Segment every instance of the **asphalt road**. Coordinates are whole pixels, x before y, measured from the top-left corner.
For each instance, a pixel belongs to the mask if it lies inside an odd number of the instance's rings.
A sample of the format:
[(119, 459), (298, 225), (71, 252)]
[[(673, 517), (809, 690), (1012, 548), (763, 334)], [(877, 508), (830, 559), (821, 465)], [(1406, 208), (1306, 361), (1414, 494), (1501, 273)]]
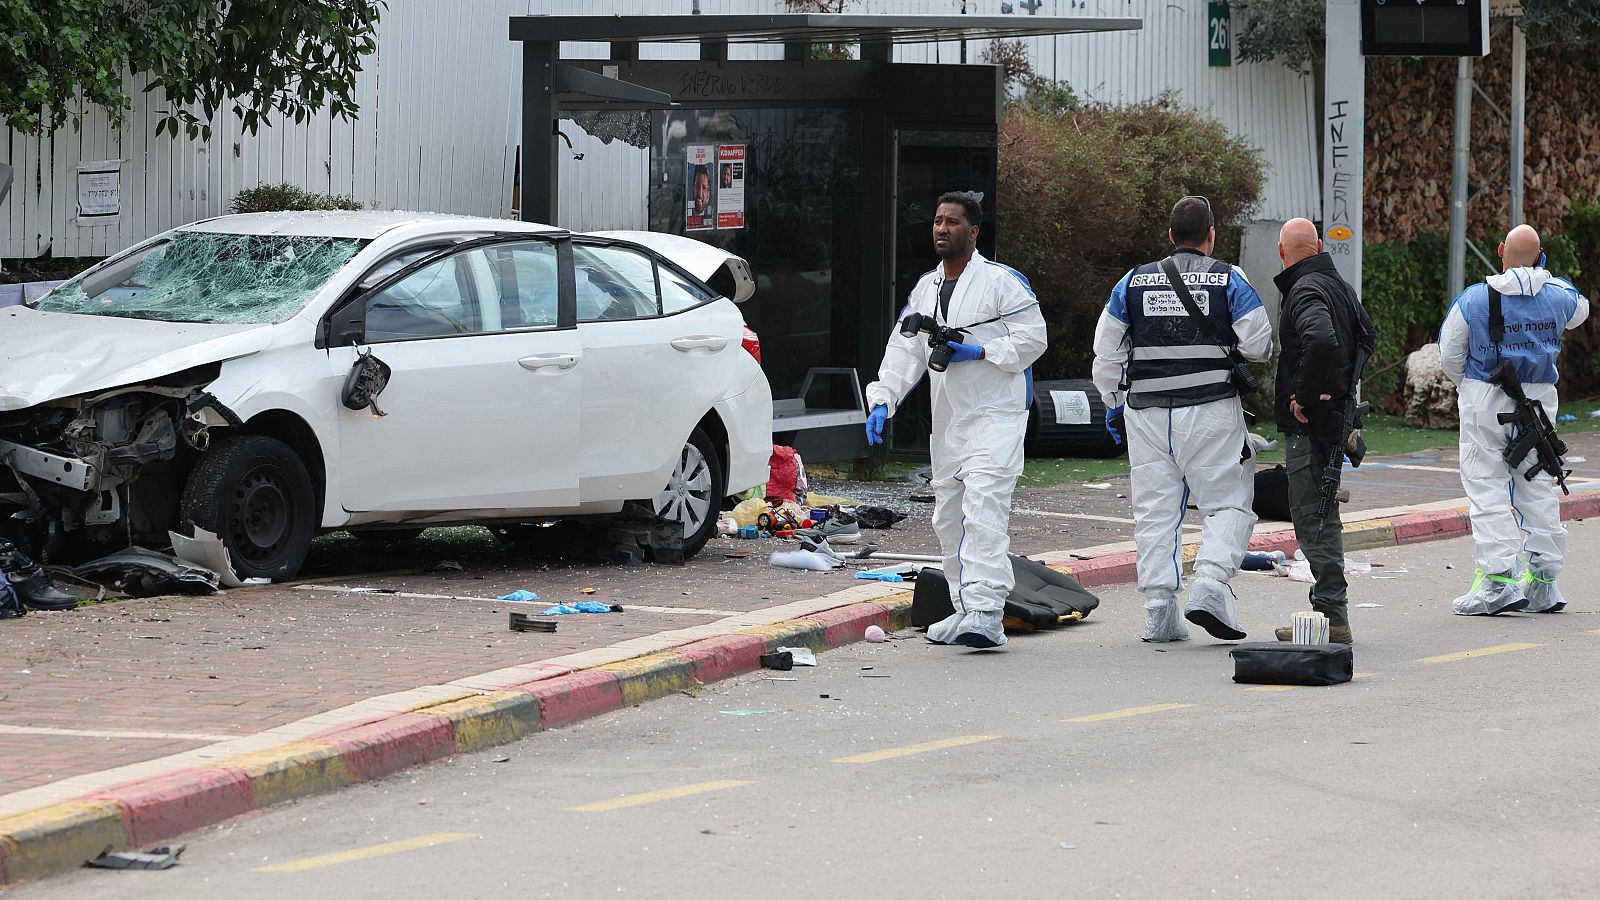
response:
[[(1385, 565), (1351, 579), (1354, 608), (1357, 682), (1330, 688), (1264, 689), (1233, 684), (1227, 649), (1197, 631), (1191, 643), (1157, 647), (1136, 641), (1142, 611), (1131, 587), (1103, 590), (1103, 606), (1082, 626), (1015, 639), (1002, 652), (933, 647), (909, 632), (887, 645), (861, 644), (820, 656), (818, 668), (749, 676), (377, 783), (293, 804), (190, 837), (182, 866), (163, 872), (77, 872), (6, 894), (9, 900), (150, 898), (643, 897), (1593, 897), (1600, 882), (1600, 780), (1596, 780), (1595, 657), (1600, 648), (1600, 524), (1573, 524), (1565, 615), (1469, 619), (1450, 616), (1448, 602), (1471, 578), (1471, 541), (1458, 540), (1355, 555)], [(1304, 602), (1305, 585), (1244, 573), (1235, 583), (1251, 638), (1264, 639)]]

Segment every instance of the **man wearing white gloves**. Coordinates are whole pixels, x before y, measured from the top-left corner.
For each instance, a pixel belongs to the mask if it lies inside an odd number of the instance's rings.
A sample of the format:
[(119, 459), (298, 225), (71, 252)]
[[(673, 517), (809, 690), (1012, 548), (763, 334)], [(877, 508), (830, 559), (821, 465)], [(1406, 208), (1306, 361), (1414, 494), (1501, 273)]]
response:
[(888, 340), (878, 379), (866, 388), (868, 444), (882, 444), (883, 426), (926, 373), (930, 381), (932, 414), (931, 455), (935, 502), (933, 524), (940, 542), (955, 613), (927, 629), (930, 641), (986, 649), (1004, 644), (1003, 606), (1014, 585), (1008, 529), (1012, 492), (1023, 467), (1023, 449), (1031, 387), (1029, 369), (1047, 347), (1045, 320), (1028, 280), (1015, 270), (982, 257), (974, 248), (982, 216), (978, 197), (966, 192), (950, 192), (939, 197), (933, 225), (934, 250), (943, 262), (919, 280), (900, 319), (916, 315), (962, 332), (959, 340), (942, 340), (931, 355), (928, 331), (907, 335), (902, 324)]
[(1131, 270), (1115, 286), (1095, 332), (1093, 377), (1108, 410), (1108, 430), (1128, 441), (1137, 553), (1137, 585), (1145, 597), (1146, 620), (1142, 640), (1156, 642), (1186, 640), (1189, 632), (1178, 612), (1176, 595), (1182, 584), (1181, 525), (1191, 498), (1205, 517), (1185, 617), (1222, 641), (1244, 639), (1227, 581), (1235, 574), (1257, 518), (1252, 510), (1254, 453), (1249, 448), (1242, 406), (1231, 372), (1244, 360), (1258, 362), (1269, 358), (1272, 327), (1259, 297), (1240, 268), (1210, 258), (1216, 236), (1210, 203), (1203, 197), (1184, 197), (1172, 209), (1168, 236), (1175, 249), (1171, 261), (1194, 304), (1191, 313), (1157, 261)]
[(1515, 610), (1555, 613), (1567, 604), (1554, 583), (1562, 569), (1566, 534), (1554, 480), (1544, 472), (1528, 481), (1522, 475), (1536, 461), (1531, 454), (1515, 472), (1502, 456), (1515, 426), (1499, 424), (1498, 414), (1513, 412), (1516, 404), (1490, 380), (1501, 361), (1511, 364), (1527, 397), (1542, 406), (1552, 422), (1557, 417), (1557, 364), (1563, 331), (1578, 327), (1588, 317), (1589, 303), (1571, 284), (1545, 270), (1538, 232), (1525, 224), (1512, 230), (1498, 249), (1505, 271), (1467, 288), (1454, 302), (1441, 329), (1439, 340), (1444, 373), (1459, 386), (1461, 478), (1469, 500), (1478, 567), (1470, 590), (1453, 602), (1458, 615), (1494, 615)]

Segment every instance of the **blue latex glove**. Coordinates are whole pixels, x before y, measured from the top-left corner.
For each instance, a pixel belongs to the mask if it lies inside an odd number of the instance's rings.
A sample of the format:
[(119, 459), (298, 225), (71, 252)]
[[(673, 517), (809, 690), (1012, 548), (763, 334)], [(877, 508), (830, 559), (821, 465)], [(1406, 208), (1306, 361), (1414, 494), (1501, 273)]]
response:
[(1125, 429), (1124, 418), (1125, 406), (1119, 406), (1106, 409), (1105, 429), (1116, 445), (1120, 446), (1124, 444), (1125, 439), (1124, 434)]
[(513, 601), (530, 602), (539, 600), (537, 593), (523, 589), (519, 589), (511, 593), (498, 597), (499, 600), (508, 601)]
[(883, 443), (882, 433), (888, 416), (886, 405), (879, 404), (873, 408), (865, 424), (867, 443), (872, 447)]
[(984, 352), (980, 345), (963, 343), (951, 341), (946, 344), (954, 351), (950, 363), (957, 363), (976, 360), (983, 358)]

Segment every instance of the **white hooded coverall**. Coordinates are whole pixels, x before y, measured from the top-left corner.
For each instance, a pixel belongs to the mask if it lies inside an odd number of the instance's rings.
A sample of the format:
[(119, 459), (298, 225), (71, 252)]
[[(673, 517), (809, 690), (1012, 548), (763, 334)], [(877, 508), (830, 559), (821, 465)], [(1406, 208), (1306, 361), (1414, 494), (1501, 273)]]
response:
[[(1525, 551), (1534, 575), (1551, 582), (1562, 569), (1566, 531), (1561, 521), (1558, 489), (1549, 474), (1540, 474), (1531, 481), (1510, 470), (1502, 456), (1514, 427), (1498, 423), (1497, 414), (1513, 412), (1515, 404), (1500, 388), (1487, 382), (1499, 359), (1513, 362), (1527, 397), (1541, 404), (1553, 424), (1557, 417), (1556, 365), (1562, 332), (1578, 327), (1588, 316), (1590, 302), (1569, 283), (1538, 267), (1517, 267), (1486, 279), (1501, 294), (1505, 329), (1498, 355), (1487, 331), (1488, 293), (1483, 284), (1470, 286), (1453, 304), (1440, 331), (1441, 366), (1446, 375), (1458, 385), (1461, 479), (1468, 498), (1478, 566), (1484, 574), (1517, 577), (1523, 573), (1521, 555)], [(1457, 602), (1457, 613), (1482, 614), (1491, 610), (1475, 608), (1474, 591)], [(1532, 453), (1522, 466), (1524, 472), (1537, 461)]]
[[(939, 311), (938, 294), (945, 277), (943, 265), (920, 278), (888, 341), (878, 378), (865, 389), (867, 408), (885, 405), (890, 417), (926, 373), (930, 381), (932, 414), (930, 446), (935, 504), (933, 518), (956, 611), (953, 616), (928, 628), (928, 637), (945, 644), (961, 633), (978, 633), (998, 644), (1005, 642), (1002, 624), (1004, 603), (1014, 587), (1008, 529), (1012, 493), (1023, 468), (1030, 388), (1028, 370), (1047, 348), (1046, 324), (1030, 283), (1019, 272), (975, 253), (957, 280), (947, 318)], [(944, 373), (928, 370), (928, 336), (905, 337), (898, 332), (899, 321), (914, 311), (966, 332), (964, 343), (982, 346), (985, 358), (950, 364)]]

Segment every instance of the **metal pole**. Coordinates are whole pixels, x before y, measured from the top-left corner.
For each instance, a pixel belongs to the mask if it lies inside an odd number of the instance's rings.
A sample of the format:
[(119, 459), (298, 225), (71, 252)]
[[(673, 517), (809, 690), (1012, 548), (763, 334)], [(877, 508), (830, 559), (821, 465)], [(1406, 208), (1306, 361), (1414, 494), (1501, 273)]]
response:
[(1513, 228), (1523, 223), (1525, 210), (1524, 197), (1526, 68), (1526, 38), (1518, 20), (1512, 24), (1512, 67), (1510, 125), (1510, 208), (1509, 223)]
[(1465, 245), (1466, 241), (1473, 63), (1471, 57), (1461, 57), (1458, 62), (1455, 102), (1454, 140), (1448, 266), (1448, 296), (1446, 302), (1460, 294), (1465, 286)]

